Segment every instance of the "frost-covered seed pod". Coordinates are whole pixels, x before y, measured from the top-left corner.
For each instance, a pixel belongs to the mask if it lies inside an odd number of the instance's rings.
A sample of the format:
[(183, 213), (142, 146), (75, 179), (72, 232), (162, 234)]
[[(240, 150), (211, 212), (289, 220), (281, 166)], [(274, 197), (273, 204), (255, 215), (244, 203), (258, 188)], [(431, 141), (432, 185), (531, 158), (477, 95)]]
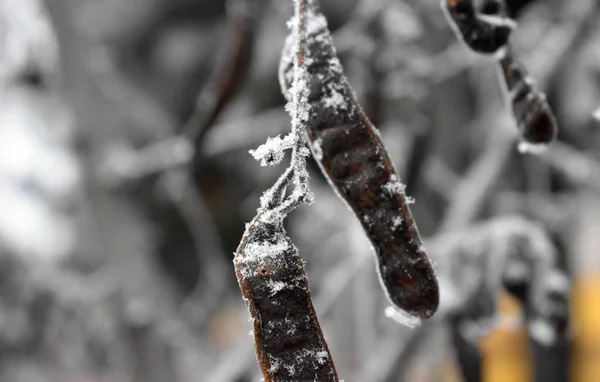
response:
[[(366, 117), (356, 99), (344, 75), (341, 64), (336, 54), (326, 20), (318, 8), (317, 0), (309, 0), (306, 11), (307, 29), (305, 61), (311, 92), (308, 98), (310, 109), (305, 128), (314, 157), (332, 186), (347, 203), (362, 225), (375, 249), (380, 277), (385, 290), (393, 304), (415, 318), (424, 319), (431, 317), (437, 309), (439, 301), (438, 284), (434, 270), (426, 254), (416, 225), (409, 208), (410, 200), (404, 193), (404, 186), (401, 182), (377, 130)], [(287, 39), (280, 65), (280, 81), (284, 95), (290, 100), (293, 87), (294, 38), (293, 34)]]
[(234, 261), (237, 277), (253, 323), (255, 347), (258, 362), (266, 382), (275, 381), (339, 381), (336, 370), (312, 303), (307, 277), (302, 260), (299, 256), (297, 249), (286, 235), (282, 221), (264, 222), (259, 214), (249, 225), (235, 255)]

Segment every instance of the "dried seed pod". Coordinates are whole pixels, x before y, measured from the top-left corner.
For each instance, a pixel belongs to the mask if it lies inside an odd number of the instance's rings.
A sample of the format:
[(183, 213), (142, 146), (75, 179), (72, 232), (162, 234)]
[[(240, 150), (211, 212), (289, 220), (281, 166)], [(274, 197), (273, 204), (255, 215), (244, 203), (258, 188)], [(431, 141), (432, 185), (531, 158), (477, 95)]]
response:
[[(306, 129), (312, 151), (324, 174), (333, 187), (346, 202), (360, 221), (375, 249), (381, 281), (390, 299), (396, 306), (411, 315), (423, 319), (431, 317), (437, 309), (439, 301), (438, 284), (434, 270), (427, 256), (409, 207), (409, 199), (405, 196), (404, 187), (400, 182), (391, 160), (382, 142), (378, 132), (364, 114), (348, 83), (336, 54), (326, 20), (320, 11), (316, 0), (308, 0), (306, 7), (306, 17), (307, 33), (304, 60), (311, 92), (308, 98), (310, 107)], [(292, 95), (294, 48), (296, 42), (293, 34), (287, 39), (280, 67), (280, 81), (284, 95), (289, 99)]]
[(511, 33), (516, 24), (509, 18), (502, 15), (502, 6), (499, 2), (491, 1), (487, 2), (483, 12), (478, 12), (473, 3), (473, 0), (442, 0), (442, 7), (446, 14), (450, 24), (459, 38), (463, 41), (475, 52), (485, 54), (491, 54), (496, 52), (505, 47), (508, 42)]
[(550, 143), (556, 138), (558, 129), (556, 120), (551, 109), (548, 104), (544, 93), (536, 89), (531, 79), (523, 65), (518, 62), (514, 57), (512, 51), (508, 49), (505, 55), (499, 61), (502, 76), (510, 97), (509, 101), (511, 105), (513, 114), (521, 134), (525, 142), (534, 145), (545, 145)]
[(297, 249), (286, 235), (282, 221), (266, 222), (258, 215), (249, 225), (235, 255), (234, 263), (240, 287), (253, 321), (256, 352), (259, 364), (266, 382), (275, 381), (339, 381), (335, 368), (312, 303), (306, 273)]

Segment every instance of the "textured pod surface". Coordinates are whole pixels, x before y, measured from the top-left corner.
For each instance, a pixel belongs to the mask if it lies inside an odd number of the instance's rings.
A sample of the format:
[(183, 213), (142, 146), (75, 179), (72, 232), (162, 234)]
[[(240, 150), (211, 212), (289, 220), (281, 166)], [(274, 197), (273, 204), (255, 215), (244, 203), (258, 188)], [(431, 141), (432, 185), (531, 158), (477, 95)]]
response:
[[(309, 77), (311, 92), (309, 96), (310, 110), (307, 133), (314, 156), (334, 188), (348, 204), (360, 221), (375, 249), (381, 280), (388, 295), (394, 305), (415, 317), (427, 318), (433, 315), (437, 309), (439, 301), (438, 284), (434, 270), (426, 254), (410, 210), (408, 201), (390, 158), (377, 131), (364, 114), (347, 82), (334, 48), (325, 17), (321, 14), (315, 1), (309, 1), (307, 12), (306, 67)], [(289, 97), (292, 80), (293, 58), (290, 53), (295, 42), (291, 36), (287, 41), (280, 67), (280, 80), (284, 94)]]
[(523, 139), (527, 142), (533, 144), (547, 144), (552, 142), (556, 137), (558, 129), (556, 120), (543, 92), (538, 91), (534, 86), (524, 67), (519, 62), (515, 60), (511, 52), (507, 51), (506, 55), (499, 61), (503, 78), (507, 88), (510, 99), (513, 114)]
[(285, 233), (282, 222), (268, 223), (260, 220), (260, 214), (248, 227), (234, 258), (236, 274), (253, 323), (255, 345), (258, 362), (266, 381), (339, 381), (338, 377), (328, 348), (312, 304), (306, 273), (297, 249)]
[(507, 45), (511, 32), (515, 25), (513, 21), (506, 17), (481, 13), (476, 10), (472, 0), (443, 0), (442, 4), (442, 8), (446, 10), (451, 25), (460, 39), (462, 39), (474, 52), (485, 54), (491, 54), (496, 52)]

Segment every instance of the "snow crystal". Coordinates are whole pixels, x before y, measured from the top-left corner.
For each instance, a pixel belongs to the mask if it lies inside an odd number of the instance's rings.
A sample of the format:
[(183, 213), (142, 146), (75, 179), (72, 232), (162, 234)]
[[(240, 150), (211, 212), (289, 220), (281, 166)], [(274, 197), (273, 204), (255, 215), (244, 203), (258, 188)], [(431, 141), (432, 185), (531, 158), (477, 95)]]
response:
[(331, 94), (323, 98), (323, 103), (325, 107), (338, 109), (345, 110), (348, 106), (343, 94), (338, 90), (332, 87), (330, 89)]
[(410, 328), (414, 328), (421, 325), (421, 319), (417, 317), (411, 315), (405, 311), (404, 311), (392, 306), (390, 306), (385, 309), (385, 313), (386, 317), (390, 318), (401, 324), (406, 326)]
[(323, 157), (322, 144), (322, 140), (321, 138), (317, 138), (314, 142), (313, 140), (312, 146), (314, 157), (315, 159), (320, 161)]
[(271, 365), (269, 371), (272, 373), (276, 372), (279, 368), (281, 364), (281, 362), (279, 359), (272, 357), (270, 357), (269, 361)]
[(277, 281), (269, 280), (267, 284), (270, 289), (271, 289), (270, 296), (273, 296), (282, 290), (289, 287), (288, 284), (285, 283), (281, 281)]
[(285, 369), (287, 370), (289, 374), (293, 376), (295, 373), (295, 366), (293, 365), (285, 365)]
[(266, 143), (263, 144), (255, 150), (250, 150), (249, 153), (253, 156), (255, 160), (259, 161), (261, 166), (276, 165), (280, 163), (284, 156), (284, 150), (291, 148), (293, 143), (292, 137), (289, 135), (283, 138), (282, 139), (279, 135), (273, 138), (268, 138)]
[(402, 217), (401, 216), (397, 216), (392, 219), (392, 231), (394, 231), (399, 227), (400, 227), (403, 221)]
[[(269, 257), (279, 257), (289, 248), (289, 244), (287, 240), (281, 238), (277, 243), (273, 244), (266, 242), (251, 242), (246, 245), (243, 252), (243, 256), (235, 261), (242, 262), (258, 261), (262, 258)], [(245, 276), (250, 276), (250, 274), (245, 274)]]
[(306, 28), (307, 35), (311, 36), (316, 35), (328, 34), (327, 25), (327, 21), (324, 15), (319, 13), (318, 15), (314, 13), (311, 6), (308, 11), (308, 18), (307, 16), (308, 22)]
[(390, 176), (389, 181), (385, 184), (383, 186), (384, 190), (391, 196), (400, 195), (404, 193), (405, 187), (398, 179), (398, 177), (394, 174)]
[(322, 350), (316, 353), (317, 362), (320, 364), (325, 364), (329, 357), (329, 355), (326, 350)]

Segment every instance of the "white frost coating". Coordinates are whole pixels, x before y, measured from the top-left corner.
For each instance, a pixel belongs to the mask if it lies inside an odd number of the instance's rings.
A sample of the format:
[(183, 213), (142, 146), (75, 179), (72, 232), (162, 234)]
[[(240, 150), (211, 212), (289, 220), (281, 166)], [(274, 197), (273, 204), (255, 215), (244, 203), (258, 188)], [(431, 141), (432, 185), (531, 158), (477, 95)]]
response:
[(385, 309), (385, 313), (386, 317), (390, 318), (401, 324), (410, 328), (414, 328), (420, 326), (422, 321), (420, 318), (413, 316), (408, 313), (393, 306), (390, 306)]
[(322, 350), (316, 353), (317, 362), (322, 365), (323, 364), (325, 364), (329, 358), (329, 353), (328, 355), (327, 351)]
[(317, 138), (314, 142), (313, 140), (312, 148), (314, 156), (315, 159), (319, 161), (322, 160), (323, 156), (323, 153), (321, 145), (322, 145), (322, 140), (321, 138)]
[(400, 182), (395, 174), (393, 174), (392, 176), (391, 174), (389, 181), (385, 184), (383, 185), (383, 189), (391, 196), (401, 195), (404, 193), (405, 189), (405, 185)]
[(271, 290), (270, 295), (270, 296), (274, 296), (275, 295), (279, 292), (287, 288), (289, 288), (289, 285), (281, 281), (277, 281), (269, 280), (267, 285), (268, 285)]
[[(285, 237), (280, 239), (277, 243), (273, 244), (266, 242), (249, 242), (244, 249), (243, 256), (234, 258), (234, 263), (241, 263), (256, 262), (263, 258), (270, 257), (279, 257), (283, 255), (285, 251), (289, 249), (290, 246)], [(251, 276), (251, 271), (247, 270), (242, 270), (244, 276), (246, 277)], [(276, 289), (278, 286), (274, 286)]]
[(399, 227), (400, 227), (403, 221), (402, 217), (401, 216), (397, 216), (392, 219), (392, 231), (394, 231)]
[(518, 151), (522, 154), (534, 154), (536, 155), (541, 154), (547, 151), (549, 146), (546, 144), (533, 144), (525, 141), (521, 141), (518, 145)]
[(255, 150), (250, 150), (249, 153), (253, 156), (255, 160), (259, 161), (261, 166), (276, 165), (280, 163), (284, 156), (284, 150), (292, 148), (293, 142), (293, 137), (290, 135), (286, 135), (283, 139), (279, 135), (273, 138), (267, 138), (267, 141)]
[(276, 372), (280, 367), (281, 363), (282, 362), (278, 359), (274, 357), (269, 357), (270, 366), (269, 371), (272, 373)]
[(287, 370), (289, 374), (293, 376), (294, 374), (295, 376), (295, 366), (293, 365), (286, 365), (284, 366), (286, 370)]
[(323, 98), (323, 103), (325, 107), (338, 109), (345, 110), (349, 107), (341, 91), (332, 86), (330, 89), (331, 94), (328, 96)]

